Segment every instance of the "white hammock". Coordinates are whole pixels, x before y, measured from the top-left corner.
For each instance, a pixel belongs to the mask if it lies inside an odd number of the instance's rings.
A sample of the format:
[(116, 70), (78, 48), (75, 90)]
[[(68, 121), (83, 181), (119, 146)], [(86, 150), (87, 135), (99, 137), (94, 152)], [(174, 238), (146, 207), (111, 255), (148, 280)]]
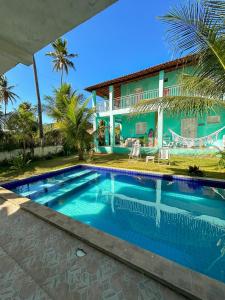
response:
[(179, 143), (188, 147), (199, 146), (209, 145), (213, 145), (218, 139), (218, 136), (221, 131), (225, 129), (225, 126), (218, 130), (206, 136), (198, 138), (189, 138), (179, 135), (170, 129), (168, 130), (171, 132), (172, 136), (172, 140), (177, 143)]

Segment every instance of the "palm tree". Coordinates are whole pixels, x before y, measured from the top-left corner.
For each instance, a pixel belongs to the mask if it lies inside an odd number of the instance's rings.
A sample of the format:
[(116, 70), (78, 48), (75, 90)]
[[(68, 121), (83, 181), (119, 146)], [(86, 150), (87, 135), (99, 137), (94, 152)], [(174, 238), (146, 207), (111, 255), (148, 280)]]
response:
[(2, 130), (4, 123), (4, 118), (3, 117), (4, 115), (1, 109), (1, 105), (0, 108), (0, 132)]
[(41, 142), (41, 146), (43, 146), (43, 130), (42, 113), (42, 107), (40, 94), (38, 78), (36, 63), (35, 57), (33, 54), (32, 58), (33, 62), (33, 67), (35, 83), (37, 99), (38, 116), (39, 130), (39, 135)]
[(167, 39), (169, 43), (172, 47), (173, 51), (179, 55), (190, 54), (194, 54), (193, 58), (196, 66), (193, 75), (183, 74), (180, 79), (182, 86), (182, 95), (174, 97), (167, 96), (162, 98), (142, 102), (133, 110), (139, 113), (151, 110), (156, 104), (168, 109), (171, 113), (196, 114), (202, 114), (209, 111), (216, 106), (225, 108), (225, 102), (222, 101), (225, 94), (225, 26), (225, 4), (224, 0), (190, 0), (172, 8), (166, 15), (159, 18), (168, 24)]
[(5, 109), (5, 117), (7, 113), (7, 106), (10, 101), (12, 103), (16, 101), (16, 98), (18, 98), (18, 95), (12, 91), (16, 87), (12, 85), (9, 85), (8, 78), (7, 80), (6, 76), (1, 75), (0, 82), (0, 101), (4, 103)]
[(91, 121), (94, 113), (94, 109), (88, 108), (89, 99), (84, 100), (83, 96), (78, 94), (72, 90), (71, 86), (67, 84), (63, 84), (59, 89), (55, 89), (53, 97), (49, 97), (49, 96), (45, 98), (47, 102), (46, 109), (49, 116), (56, 120), (56, 128), (59, 128), (64, 136), (67, 145), (78, 150), (79, 160), (83, 160), (83, 156), (85, 149), (89, 148), (92, 141), (92, 135), (88, 131), (91, 127)]
[(75, 69), (74, 63), (70, 60), (78, 56), (77, 54), (69, 53), (68, 54), (67, 44), (67, 40), (59, 38), (51, 44), (54, 50), (54, 52), (50, 52), (46, 53), (47, 56), (51, 56), (53, 59), (53, 65), (54, 63), (53, 70), (54, 70), (58, 72), (61, 72), (61, 86), (63, 82), (63, 80), (64, 70), (68, 75), (69, 68)]
[[(64, 83), (60, 88), (57, 88), (53, 89), (53, 96), (45, 96), (45, 99), (47, 103), (45, 106), (45, 109), (48, 115), (52, 117), (52, 118), (56, 120), (60, 120), (65, 112), (66, 111), (68, 102), (70, 102), (70, 99), (77, 94), (76, 93), (72, 88), (70, 84), (68, 84)], [(78, 95), (76, 96), (80, 98), (80, 102), (81, 101), (82, 95)]]

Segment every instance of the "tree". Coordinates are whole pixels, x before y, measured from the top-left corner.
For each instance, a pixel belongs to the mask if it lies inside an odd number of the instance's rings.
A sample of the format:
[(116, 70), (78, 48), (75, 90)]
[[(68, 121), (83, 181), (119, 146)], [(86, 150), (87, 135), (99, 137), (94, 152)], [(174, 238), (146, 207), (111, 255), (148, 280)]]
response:
[(90, 147), (92, 140), (92, 135), (88, 131), (91, 127), (91, 120), (94, 113), (94, 109), (88, 108), (89, 99), (84, 100), (83, 96), (78, 94), (72, 90), (71, 86), (67, 84), (63, 84), (60, 89), (55, 89), (53, 97), (46, 97), (47, 104), (46, 109), (49, 116), (56, 120), (56, 128), (59, 128), (64, 136), (66, 144), (73, 147), (78, 151), (79, 160), (83, 160), (83, 155), (85, 150)]
[(7, 80), (6, 76), (1, 75), (0, 80), (0, 101), (4, 103), (5, 109), (5, 117), (7, 113), (7, 107), (9, 102), (13, 103), (14, 102), (16, 101), (16, 98), (19, 98), (17, 94), (13, 92), (13, 89), (16, 87), (12, 85), (9, 85), (8, 78)]
[(43, 130), (42, 113), (42, 106), (41, 102), (39, 86), (38, 77), (37, 71), (36, 64), (35, 56), (33, 54), (32, 60), (33, 58), (33, 67), (35, 83), (37, 98), (38, 117), (39, 127), (39, 135), (41, 142), (41, 146), (43, 146)]
[(22, 143), (23, 147), (23, 157), (27, 156), (26, 155), (26, 148), (29, 147), (31, 151), (32, 157), (34, 153), (35, 137), (37, 133), (38, 129), (38, 123), (35, 114), (35, 110), (31, 105), (30, 103), (24, 102), (22, 103), (21, 103), (16, 111), (12, 113), (7, 121), (7, 128), (12, 131), (14, 136), (15, 136), (19, 143)]
[(53, 52), (49, 52), (45, 54), (53, 58), (53, 70), (58, 71), (56, 72), (61, 72), (61, 87), (63, 83), (63, 79), (64, 71), (68, 74), (69, 68), (75, 69), (74, 63), (73, 63), (71, 59), (76, 57), (79, 55), (72, 53), (68, 53), (67, 44), (67, 40), (59, 38), (51, 44), (54, 50)]
[(224, 0), (190, 0), (172, 8), (166, 15), (159, 18), (168, 25), (167, 39), (174, 52), (179, 55), (190, 54), (195, 54), (192, 58), (195, 63), (195, 70), (193, 75), (183, 74), (180, 79), (180, 83), (182, 86), (182, 91), (181, 95), (176, 97), (166, 96), (160, 99), (145, 101), (141, 102), (136, 106), (135, 110), (139, 112), (150, 110), (157, 104), (173, 113), (194, 114), (202, 114), (209, 111), (216, 106), (225, 108), (225, 102), (222, 101), (225, 94), (225, 26), (225, 4)]
[(67, 105), (70, 100), (75, 94), (78, 98), (79, 96), (79, 101), (82, 101), (82, 96), (80, 95), (76, 95), (76, 94), (76, 92), (72, 89), (71, 85), (65, 83), (59, 88), (57, 88), (53, 89), (53, 96), (45, 96), (45, 99), (47, 103), (45, 106), (45, 111), (46, 109), (47, 114), (57, 121), (61, 119), (67, 108)]

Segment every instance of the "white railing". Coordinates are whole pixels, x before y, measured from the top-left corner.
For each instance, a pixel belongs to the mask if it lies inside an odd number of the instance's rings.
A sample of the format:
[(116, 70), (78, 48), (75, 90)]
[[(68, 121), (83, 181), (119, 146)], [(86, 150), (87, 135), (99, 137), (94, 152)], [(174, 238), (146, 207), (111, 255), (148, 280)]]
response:
[[(113, 108), (114, 110), (126, 108), (129, 108), (135, 105), (139, 102), (145, 100), (149, 100), (159, 98), (159, 89), (152, 89), (154, 90), (149, 90), (142, 92), (119, 97), (113, 99)], [(179, 96), (185, 93), (181, 90), (183, 90), (181, 85), (173, 85), (175, 86), (165, 87), (163, 90), (163, 96)], [(105, 112), (109, 111), (109, 101), (105, 101), (98, 103), (96, 107), (97, 108), (97, 112)]]
[[(182, 85), (175, 85), (173, 86), (172, 86), (164, 88), (163, 94), (164, 98), (166, 96), (187, 96), (200, 97), (204, 97), (204, 94), (200, 94), (197, 92), (191, 92), (184, 89)], [(219, 98), (222, 100), (225, 100), (225, 95), (221, 95)], [(208, 98), (213, 98), (213, 96), (212, 96)]]
[(159, 90), (157, 89), (153, 89), (155, 90), (149, 90), (139, 93), (132, 94), (120, 97), (114, 99), (113, 108), (116, 109), (128, 108), (133, 106), (135, 105), (139, 102), (143, 100), (147, 100), (157, 98), (159, 97)]
[(181, 90), (183, 90), (181, 85), (173, 85), (175, 86), (165, 87), (163, 91), (163, 96), (178, 96), (182, 95), (183, 91)]
[(105, 112), (109, 111), (109, 101), (105, 101), (107, 100), (103, 101), (99, 103), (97, 103), (96, 107), (96, 111), (99, 112)]
[[(114, 110), (126, 108), (129, 108), (135, 105), (139, 102), (143, 100), (147, 100), (159, 98), (159, 90), (157, 89), (152, 89), (154, 90), (149, 90), (139, 93), (131, 94), (124, 96), (118, 97), (113, 99), (113, 108)], [(194, 93), (187, 92), (183, 89), (182, 85), (172, 85), (174, 86), (164, 87), (163, 91), (163, 95), (164, 97), (169, 96), (179, 96), (183, 95), (192, 96), (199, 96)], [(99, 103), (96, 105), (97, 112), (105, 112), (109, 111), (109, 101), (105, 100)], [(224, 95), (220, 97), (222, 98), (221, 99), (225, 100), (225, 95)]]

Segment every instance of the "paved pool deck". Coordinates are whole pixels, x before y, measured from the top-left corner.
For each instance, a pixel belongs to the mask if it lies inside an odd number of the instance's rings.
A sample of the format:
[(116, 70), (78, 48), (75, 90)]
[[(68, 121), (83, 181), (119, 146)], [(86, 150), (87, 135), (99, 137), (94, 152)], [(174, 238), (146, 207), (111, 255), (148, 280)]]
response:
[[(10, 202), (0, 198), (0, 300), (6, 300), (10, 299), (23, 300), (30, 299), (34, 300), (51, 299), (98, 300), (102, 299), (113, 300), (120, 300), (124, 299), (131, 300), (184, 300), (188, 299), (155, 280), (148, 277), (85, 243), (53, 225), (22, 209), (18, 206)], [(78, 248), (83, 249), (88, 255), (81, 257), (77, 257), (76, 252)]]

